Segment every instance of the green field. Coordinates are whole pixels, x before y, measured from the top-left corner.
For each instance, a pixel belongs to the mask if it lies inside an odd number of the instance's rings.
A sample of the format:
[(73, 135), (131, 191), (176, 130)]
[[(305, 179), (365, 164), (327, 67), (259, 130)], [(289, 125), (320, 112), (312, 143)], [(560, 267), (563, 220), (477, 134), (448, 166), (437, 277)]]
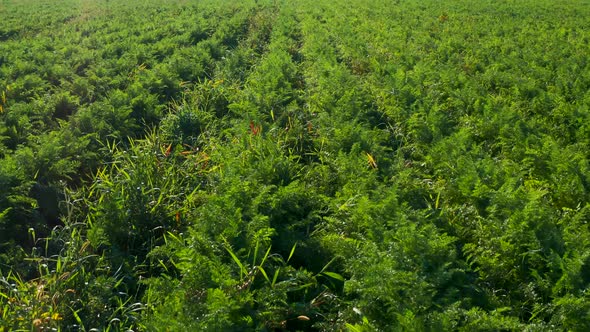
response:
[(590, 331), (590, 3), (586, 0), (242, 0), (0, 0), (0, 331)]

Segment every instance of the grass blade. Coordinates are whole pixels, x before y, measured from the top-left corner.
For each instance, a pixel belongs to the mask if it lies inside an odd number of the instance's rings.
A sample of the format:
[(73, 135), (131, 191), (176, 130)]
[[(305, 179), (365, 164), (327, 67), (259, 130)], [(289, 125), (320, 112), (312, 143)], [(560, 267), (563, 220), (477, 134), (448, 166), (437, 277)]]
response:
[(271, 287), (275, 288), (274, 287), (274, 286), (276, 283), (280, 270), (280, 268), (277, 268), (277, 269), (274, 274), (273, 279), (271, 283)]
[(267, 281), (267, 282), (271, 283), (271, 282), (266, 272), (261, 266), (257, 266), (258, 269), (262, 274)]
[(297, 245), (297, 243), (295, 243), (292, 248), (288, 258), (287, 260), (287, 264), (289, 262), (293, 255)]
[(226, 246), (226, 250), (230, 255), (232, 258), (240, 268), (240, 276), (245, 275), (243, 276), (247, 275), (247, 270), (239, 259), (233, 252), (229, 246)]

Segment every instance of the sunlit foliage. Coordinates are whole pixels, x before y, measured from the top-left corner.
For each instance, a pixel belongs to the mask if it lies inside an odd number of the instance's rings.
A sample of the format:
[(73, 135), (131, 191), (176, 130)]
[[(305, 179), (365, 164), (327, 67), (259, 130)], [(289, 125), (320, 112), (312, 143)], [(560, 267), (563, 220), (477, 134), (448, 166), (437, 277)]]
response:
[(590, 329), (590, 74), (588, 59), (590, 6), (583, 1), (292, 0), (55, 1), (3, 0), (0, 9), (0, 331), (450, 331), (545, 331)]

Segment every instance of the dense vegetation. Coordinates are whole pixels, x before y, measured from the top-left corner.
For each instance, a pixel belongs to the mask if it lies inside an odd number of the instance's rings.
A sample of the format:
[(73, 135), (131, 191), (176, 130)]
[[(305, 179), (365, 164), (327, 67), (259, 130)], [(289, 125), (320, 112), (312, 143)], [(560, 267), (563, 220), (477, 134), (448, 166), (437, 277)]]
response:
[(319, 0), (171, 0), (2, 0), (0, 10), (0, 331), (56, 330), (67, 331), (196, 331), (301, 330), (336, 331), (444, 330), (585, 331), (590, 330), (590, 20), (590, 2), (578, 0), (551, 1)]

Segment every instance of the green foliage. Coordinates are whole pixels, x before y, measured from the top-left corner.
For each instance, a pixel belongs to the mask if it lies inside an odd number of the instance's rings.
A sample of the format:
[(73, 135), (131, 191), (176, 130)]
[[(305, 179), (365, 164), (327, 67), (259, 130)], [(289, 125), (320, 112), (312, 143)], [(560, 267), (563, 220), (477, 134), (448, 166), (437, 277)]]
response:
[(587, 57), (590, 8), (581, 1), (453, 1), (252, 1), (93, 1), (67, 0), (51, 3), (26, 0), (8, 0), (0, 3), (0, 322), (0, 330), (116, 331), (139, 330), (251, 331), (521, 331), (588, 330), (590, 270), (590, 154), (590, 79)]

